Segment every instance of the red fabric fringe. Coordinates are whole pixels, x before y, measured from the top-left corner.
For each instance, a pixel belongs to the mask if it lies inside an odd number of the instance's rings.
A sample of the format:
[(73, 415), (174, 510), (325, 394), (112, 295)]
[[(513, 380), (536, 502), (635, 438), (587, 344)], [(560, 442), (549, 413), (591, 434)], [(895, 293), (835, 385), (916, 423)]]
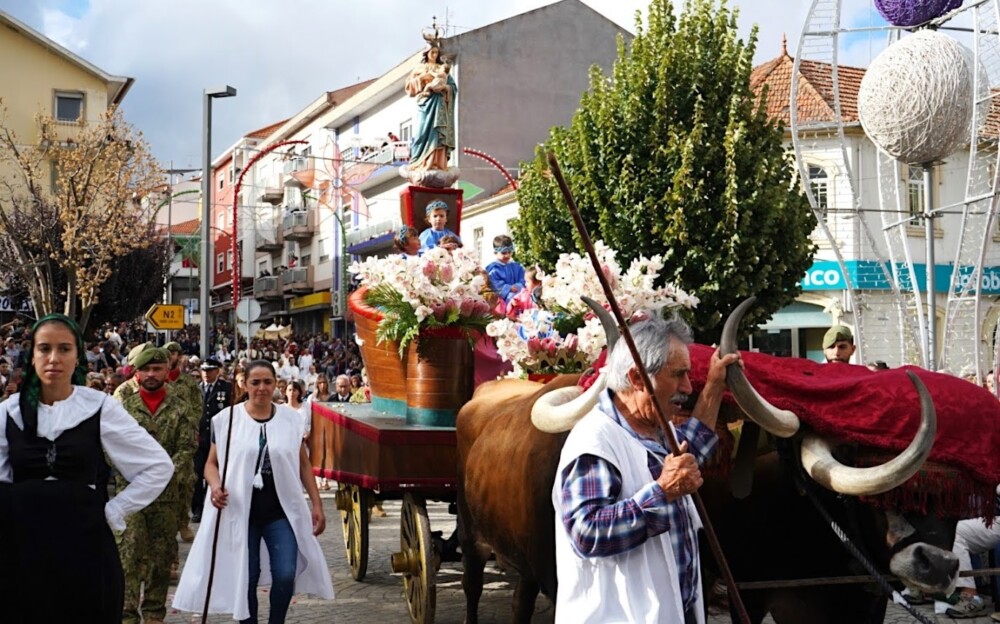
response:
[[(875, 450), (898, 453), (908, 445), (916, 433), (920, 418), (919, 398), (905, 371), (913, 371), (927, 387), (935, 406), (937, 418), (937, 432), (929, 463), (906, 484), (888, 493), (872, 498), (872, 502), (901, 510), (926, 511), (933, 501), (936, 514), (948, 517), (970, 518), (983, 516), (992, 519), (994, 515), (995, 488), (1000, 479), (1000, 401), (983, 388), (959, 378), (910, 366), (881, 371), (871, 371), (865, 367), (846, 364), (822, 364), (803, 359), (777, 357), (759, 353), (741, 352), (747, 377), (761, 395), (777, 407), (795, 412), (802, 422), (821, 434), (842, 439)], [(714, 348), (695, 344), (690, 347), (692, 365), (691, 378), (696, 393), (704, 386), (708, 363)], [(879, 454), (863, 455), (864, 461), (874, 465)], [(727, 392), (724, 401), (735, 403)]]

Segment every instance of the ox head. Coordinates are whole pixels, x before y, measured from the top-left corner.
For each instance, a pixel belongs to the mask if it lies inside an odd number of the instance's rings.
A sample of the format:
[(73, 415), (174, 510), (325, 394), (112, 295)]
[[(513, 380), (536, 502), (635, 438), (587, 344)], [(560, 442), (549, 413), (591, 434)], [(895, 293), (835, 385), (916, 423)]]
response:
[[(727, 384), (738, 404), (747, 416), (771, 434), (781, 438), (794, 438), (800, 447), (799, 456), (803, 469), (815, 482), (832, 491), (849, 496), (869, 496), (883, 493), (900, 486), (920, 470), (930, 453), (936, 433), (936, 413), (931, 397), (921, 380), (910, 371), (908, 376), (918, 392), (921, 408), (921, 422), (915, 437), (906, 449), (885, 464), (864, 468), (844, 465), (834, 457), (835, 442), (811, 432), (801, 430), (798, 417), (792, 412), (776, 408), (754, 389), (739, 366), (730, 366), (727, 371)], [(958, 565), (957, 559), (950, 549), (953, 537), (953, 526), (932, 517), (886, 512), (886, 541), (890, 551), (890, 570), (908, 585), (923, 591), (950, 591), (954, 586)], [(736, 330), (743, 315), (754, 300), (753, 296), (739, 305), (726, 321), (720, 344), (721, 354), (736, 352)]]
[[(568, 431), (595, 406), (601, 393), (606, 387), (606, 374), (602, 372), (591, 386), (583, 392), (575, 385), (558, 389), (544, 394), (535, 401), (531, 413), (531, 421), (536, 428), (546, 433), (559, 433)], [(606, 335), (609, 354), (619, 338), (619, 332), (616, 324), (607, 311), (599, 304), (589, 297), (581, 298), (595, 314), (601, 323)]]

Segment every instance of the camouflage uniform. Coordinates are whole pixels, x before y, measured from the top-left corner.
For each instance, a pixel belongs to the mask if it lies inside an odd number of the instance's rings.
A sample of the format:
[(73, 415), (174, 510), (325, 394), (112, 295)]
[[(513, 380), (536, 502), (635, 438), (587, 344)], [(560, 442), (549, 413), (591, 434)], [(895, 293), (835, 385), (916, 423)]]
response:
[[(192, 438), (197, 442), (198, 428), (203, 408), (202, 395), (198, 382), (188, 375), (182, 374), (172, 383), (176, 386), (177, 392), (189, 407), (188, 418)], [(179, 529), (188, 526), (188, 512), (195, 485), (196, 477), (191, 466), (181, 468), (179, 464), (174, 479), (180, 477), (182, 502), (179, 507), (178, 515)], [(130, 396), (137, 393), (139, 388), (137, 380), (134, 376), (117, 387), (113, 397), (123, 403)]]
[[(116, 535), (125, 577), (125, 598), (122, 624), (138, 624), (141, 610), (144, 621), (162, 620), (166, 613), (166, 601), (171, 565), (177, 555), (178, 510), (184, 508), (184, 480), (191, 480), (184, 475), (189, 473), (196, 444), (192, 432), (189, 404), (176, 386), (167, 383), (165, 397), (154, 415), (150, 413), (140, 394), (136, 391), (124, 399), (123, 406), (157, 441), (169, 454), (175, 466), (175, 473), (167, 487), (156, 501), (130, 518), (126, 530)], [(145, 582), (143, 604), (139, 605), (140, 587)], [(125, 483), (119, 483), (119, 490), (124, 489)]]

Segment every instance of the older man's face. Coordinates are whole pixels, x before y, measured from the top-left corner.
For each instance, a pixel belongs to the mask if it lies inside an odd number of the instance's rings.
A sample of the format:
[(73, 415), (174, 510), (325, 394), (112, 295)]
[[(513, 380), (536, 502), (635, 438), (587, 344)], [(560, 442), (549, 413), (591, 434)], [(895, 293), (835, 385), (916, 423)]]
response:
[[(670, 354), (666, 362), (657, 373), (652, 376), (653, 389), (656, 398), (665, 411), (668, 418), (675, 414), (693, 391), (689, 375), (691, 366), (688, 348), (681, 340), (671, 338)], [(659, 418), (651, 399), (641, 380), (633, 370), (630, 375), (634, 396), (634, 407), (629, 423), (640, 434), (647, 435), (659, 428)]]
[(349, 394), (350, 390), (350, 383), (348, 379), (338, 378), (335, 383), (336, 390), (339, 395), (342, 396)]

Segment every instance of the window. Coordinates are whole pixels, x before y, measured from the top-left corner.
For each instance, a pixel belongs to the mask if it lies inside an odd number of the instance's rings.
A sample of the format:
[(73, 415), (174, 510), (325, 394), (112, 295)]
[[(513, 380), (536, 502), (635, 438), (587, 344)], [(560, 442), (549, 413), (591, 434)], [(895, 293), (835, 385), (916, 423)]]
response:
[(55, 103), (54, 107), (56, 120), (62, 122), (77, 122), (83, 117), (84, 97), (83, 93), (69, 92), (56, 92), (55, 97)]
[(412, 126), (412, 119), (408, 119), (400, 124), (400, 128), (399, 137), (402, 142), (408, 142), (411, 140)]
[(216, 273), (222, 273), (225, 269), (225, 254), (219, 253), (217, 256), (217, 269)]
[(318, 247), (319, 261), (320, 263), (328, 261), (330, 259), (329, 255), (329, 251), (328, 247), (329, 243), (327, 238), (320, 238), (317, 243)]
[(828, 175), (824, 169), (816, 165), (809, 165), (808, 172), (810, 189), (816, 202), (816, 206), (823, 217), (826, 218), (828, 211), (828, 199), (829, 179)]
[(223, 190), (225, 186), (225, 173), (223, 173), (218, 176), (218, 186), (219, 190)]
[(919, 167), (907, 167), (906, 185), (908, 208), (911, 218), (908, 225), (919, 226), (924, 226), (924, 221), (923, 214), (926, 208), (923, 169)]
[(228, 250), (226, 254), (227, 269), (231, 270), (233, 266), (233, 255), (232, 250)]
[(299, 266), (306, 267), (310, 265), (311, 261), (311, 254), (307, 254), (302, 256), (299, 260)]
[(216, 221), (217, 219), (216, 227), (219, 233), (224, 233), (226, 230), (226, 214), (221, 211), (217, 213)]
[[(473, 248), (475, 256), (482, 259), (483, 257), (482, 252), (482, 242), (484, 235), (484, 227), (478, 227), (473, 229)], [(487, 264), (483, 258), (483, 260), (484, 265)]]

